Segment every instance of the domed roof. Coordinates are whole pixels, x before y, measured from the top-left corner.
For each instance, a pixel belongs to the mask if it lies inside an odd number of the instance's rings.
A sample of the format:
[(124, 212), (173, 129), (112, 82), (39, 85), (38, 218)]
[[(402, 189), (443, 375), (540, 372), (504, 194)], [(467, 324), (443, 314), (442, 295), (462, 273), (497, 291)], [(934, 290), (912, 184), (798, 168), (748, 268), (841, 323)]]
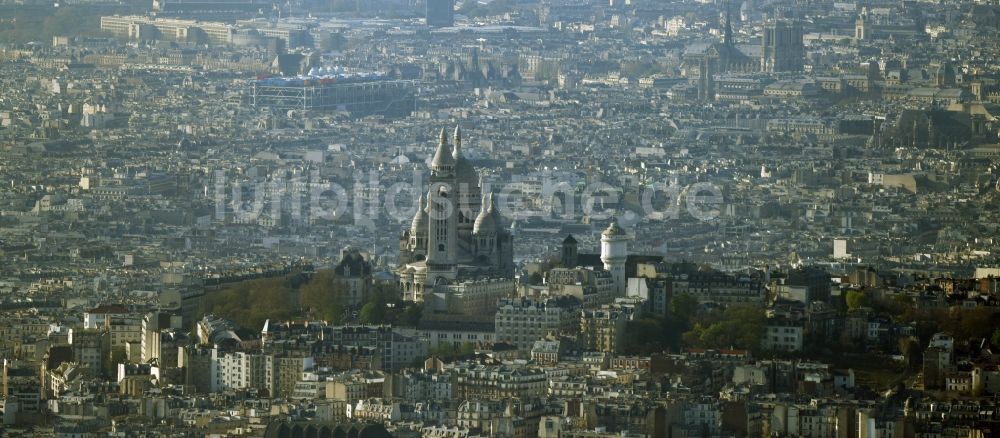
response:
[(411, 227), (411, 234), (427, 233), (428, 215), (425, 204), (425, 196), (421, 195), (418, 201), (417, 210), (412, 220)]
[(482, 208), (475, 221), (473, 231), (476, 235), (481, 232), (489, 232), (494, 231), (499, 228), (500, 220), (499, 213), (495, 207), (492, 192), (484, 196)]
[(602, 236), (607, 237), (617, 237), (626, 235), (625, 230), (621, 228), (616, 219), (612, 219), (612, 221), (608, 227), (603, 231)]
[(432, 168), (438, 168), (452, 166), (454, 165), (454, 159), (451, 151), (448, 151), (447, 146), (447, 138), (445, 129), (443, 127), (440, 132), (440, 137), (439, 144), (431, 164)]

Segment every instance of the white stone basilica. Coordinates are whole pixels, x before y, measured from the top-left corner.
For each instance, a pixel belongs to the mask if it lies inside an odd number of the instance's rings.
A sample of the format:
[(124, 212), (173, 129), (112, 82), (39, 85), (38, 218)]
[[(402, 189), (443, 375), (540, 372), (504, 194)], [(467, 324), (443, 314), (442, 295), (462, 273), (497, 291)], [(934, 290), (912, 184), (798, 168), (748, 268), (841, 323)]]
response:
[(461, 153), (462, 141), (460, 128), (456, 127), (453, 140), (453, 148), (449, 148), (446, 132), (442, 128), (439, 144), (431, 164), (430, 186), (426, 196), (421, 196), (411, 227), (400, 236), (400, 263), (396, 272), (399, 277), (404, 299), (420, 302), (424, 301), (425, 295), (458, 283), (490, 279), (513, 278), (514, 271), (511, 233), (507, 229), (490, 193), (483, 193), (477, 172)]

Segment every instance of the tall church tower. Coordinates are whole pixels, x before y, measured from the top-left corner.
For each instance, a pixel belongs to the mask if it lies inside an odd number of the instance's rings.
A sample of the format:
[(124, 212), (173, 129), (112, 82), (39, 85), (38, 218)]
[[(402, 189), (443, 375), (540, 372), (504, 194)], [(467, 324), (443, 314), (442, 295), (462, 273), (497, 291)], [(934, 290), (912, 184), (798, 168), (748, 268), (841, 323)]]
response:
[(562, 241), (561, 263), (564, 268), (573, 268), (577, 266), (578, 256), (578, 241), (570, 234)]
[(803, 32), (802, 24), (794, 20), (770, 20), (764, 24), (762, 39), (762, 49), (761, 65), (763, 71), (770, 72), (802, 71), (804, 59)]
[(456, 227), (455, 221), (457, 204), (454, 193), (455, 160), (452, 151), (448, 148), (446, 131), (442, 129), (440, 133), (440, 141), (431, 165), (431, 186), (427, 195), (428, 229), (428, 241), (426, 261), (428, 265), (446, 265), (455, 263)]
[(444, 184), (434, 184), (428, 194), (428, 218), (429, 226), (428, 233), (427, 264), (432, 265), (436, 264), (449, 265), (456, 263), (455, 259), (457, 238), (457, 230), (455, 222), (456, 215), (454, 213), (455, 205), (451, 195)]
[(628, 236), (614, 218), (611, 223), (602, 233), (601, 242), (601, 259), (604, 265), (604, 269), (608, 271), (612, 274), (614, 285), (614, 297), (623, 297), (625, 294), (625, 264), (628, 254), (627, 246)]

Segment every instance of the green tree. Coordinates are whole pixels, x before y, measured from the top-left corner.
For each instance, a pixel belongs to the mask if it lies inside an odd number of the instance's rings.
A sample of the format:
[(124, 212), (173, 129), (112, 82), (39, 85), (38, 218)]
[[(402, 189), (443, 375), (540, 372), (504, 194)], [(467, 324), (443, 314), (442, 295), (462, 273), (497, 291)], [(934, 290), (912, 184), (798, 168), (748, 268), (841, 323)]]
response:
[(94, 36), (100, 34), (100, 22), (101, 10), (88, 5), (62, 5), (56, 9), (50, 9), (27, 7), (22, 9), (16, 8), (7, 8), (0, 14), (5, 20), (0, 20), (0, 43), (16, 43), (21, 44), (31, 41), (50, 43), (53, 36)]
[(475, 353), (475, 344), (471, 342), (464, 342), (459, 348), (457, 352), (458, 356), (467, 356), (471, 355)]
[(379, 282), (374, 284), (369, 295), (369, 301), (379, 301), (383, 303), (393, 303), (400, 302), (402, 298), (401, 291), (397, 283), (383, 283)]
[(725, 311), (726, 321), (732, 324), (736, 341), (734, 344), (746, 349), (756, 350), (760, 341), (766, 330), (767, 318), (764, 310), (753, 306), (732, 306)]
[(734, 342), (735, 340), (732, 336), (731, 325), (724, 323), (715, 323), (706, 328), (701, 334), (700, 339), (702, 345), (714, 348), (724, 348), (735, 347)]
[(332, 269), (318, 271), (304, 284), (299, 287), (299, 304), (312, 315), (334, 324), (340, 324), (344, 313), (344, 297), (347, 287), (342, 281), (338, 280)]
[(689, 347), (695, 347), (701, 345), (701, 338), (704, 333), (705, 329), (700, 322), (699, 323), (695, 323), (693, 327), (682, 335), (682, 340), (683, 344)]
[(511, 0), (495, 0), (483, 5), (477, 0), (465, 0), (459, 7), (458, 12), (465, 16), (474, 18), (501, 14), (512, 9), (513, 3)]
[(299, 314), (292, 301), (293, 292), (287, 283), (289, 278), (283, 277), (277, 278), (266, 278), (242, 282), (221, 291), (211, 292), (203, 299), (202, 306), (203, 313), (212, 313), (235, 322), (240, 327), (254, 331), (260, 330), (265, 320), (270, 319), (287, 319)]
[(323, 320), (335, 325), (342, 324), (343, 322), (345, 311), (344, 305), (340, 301), (336, 302), (332, 302), (320, 310), (317, 316)]
[(370, 324), (381, 324), (385, 322), (386, 312), (384, 303), (380, 305), (379, 303), (373, 301), (365, 304), (361, 309), (359, 313), (359, 318), (363, 323)]
[(673, 295), (668, 304), (668, 311), (674, 316), (681, 319), (687, 320), (694, 316), (697, 310), (698, 306), (697, 298), (690, 294), (682, 293)]
[(914, 337), (909, 336), (900, 338), (899, 343), (900, 352), (903, 357), (909, 371), (910, 370), (917, 370), (922, 364), (922, 351), (919, 341)]
[(443, 360), (453, 359), (457, 357), (473, 355), (475, 352), (476, 345), (471, 342), (466, 342), (459, 344), (446, 341), (441, 341), (436, 348), (429, 349), (428, 354), (430, 356), (435, 356)]
[(650, 317), (643, 317), (633, 321), (629, 321), (626, 326), (626, 332), (620, 350), (626, 354), (649, 354), (663, 351), (666, 347), (666, 343), (664, 325), (661, 319)]
[(423, 306), (417, 303), (411, 303), (406, 306), (405, 309), (397, 320), (398, 325), (410, 327), (415, 327), (419, 324), (422, 317)]
[(686, 343), (709, 348), (735, 348), (755, 351), (759, 350), (761, 338), (766, 328), (766, 315), (763, 309), (750, 306), (731, 306), (725, 310), (720, 320), (702, 329), (700, 324), (696, 324), (693, 329), (683, 336)]
[(315, 307), (321, 305), (338, 292), (335, 287), (335, 283), (337, 280), (335, 272), (331, 269), (326, 269), (315, 272), (306, 283), (302, 284), (299, 288), (299, 298), (300, 304), (304, 307)]
[(636, 61), (632, 62), (623, 62), (620, 68), (621, 74), (628, 77), (644, 77), (663, 72), (663, 68), (658, 64), (647, 61)]
[(868, 296), (864, 292), (857, 290), (849, 290), (846, 294), (845, 298), (845, 302), (849, 310), (855, 310), (870, 305)]
[(900, 293), (892, 295), (881, 304), (881, 308), (893, 316), (893, 319), (899, 321), (912, 321), (915, 319), (917, 310), (913, 303), (912, 297), (905, 293)]
[(995, 309), (988, 307), (979, 307), (974, 309), (968, 310), (959, 308), (960, 315), (956, 315), (958, 322), (958, 331), (953, 334), (962, 339), (985, 338), (991, 337), (994, 332), (995, 322)]

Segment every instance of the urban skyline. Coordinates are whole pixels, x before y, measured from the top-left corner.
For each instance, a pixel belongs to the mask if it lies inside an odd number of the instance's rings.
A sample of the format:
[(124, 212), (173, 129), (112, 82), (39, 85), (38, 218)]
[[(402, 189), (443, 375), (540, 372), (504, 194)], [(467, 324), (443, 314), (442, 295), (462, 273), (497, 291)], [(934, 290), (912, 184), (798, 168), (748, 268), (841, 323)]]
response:
[(0, 437), (396, 437), (400, 438), (989, 437), (1000, 429), (1000, 251), (997, 238), (1000, 201), (1000, 5), (994, 0), (918, 1), (676, 0), (184, 0), (0, 0)]

